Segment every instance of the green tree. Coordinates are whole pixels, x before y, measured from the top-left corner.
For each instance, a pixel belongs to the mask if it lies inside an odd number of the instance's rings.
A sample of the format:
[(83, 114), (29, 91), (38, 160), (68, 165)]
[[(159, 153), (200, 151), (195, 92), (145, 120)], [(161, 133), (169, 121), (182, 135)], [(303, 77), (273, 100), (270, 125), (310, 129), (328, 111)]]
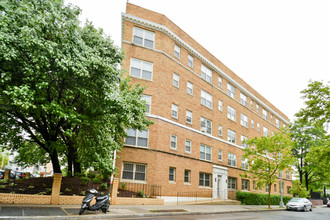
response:
[(248, 144), (248, 147), (244, 149), (244, 157), (248, 158), (249, 170), (245, 172), (244, 176), (248, 178), (251, 174), (253, 179), (255, 179), (257, 187), (262, 187), (269, 186), (268, 197), (268, 208), (270, 208), (270, 197), (271, 187), (275, 180), (278, 175), (279, 171), (290, 168), (293, 163), (293, 159), (291, 155), (291, 149), (292, 143), (289, 135), (286, 131), (282, 130), (281, 132), (276, 133), (272, 136), (263, 136), (259, 138), (255, 137), (244, 142)]
[(88, 167), (92, 165), (105, 172), (110, 172), (112, 153), (114, 149), (120, 150), (122, 146), (122, 139), (125, 135), (125, 129), (129, 127), (141, 130), (150, 124), (145, 115), (146, 108), (144, 103), (141, 99), (142, 88), (138, 86), (132, 87), (128, 79), (122, 79), (122, 71), (118, 68), (124, 56), (120, 49), (114, 46), (110, 38), (104, 34), (102, 30), (95, 29), (93, 25), (87, 22), (85, 26), (81, 27), (78, 18), (80, 9), (71, 5), (67, 6), (60, 0), (3, 0), (0, 4), (0, 109), (0, 144), (6, 144), (10, 149), (21, 152), (18, 161), (32, 163), (49, 160), (52, 162), (54, 173), (61, 173), (60, 158), (66, 158), (69, 172), (79, 173), (83, 167)]
[(298, 195), (301, 198), (305, 198), (309, 197), (309, 193), (307, 189), (306, 191), (306, 188), (302, 186), (302, 185), (299, 180), (293, 180), (292, 184), (292, 188), (290, 190), (290, 194), (294, 195)]

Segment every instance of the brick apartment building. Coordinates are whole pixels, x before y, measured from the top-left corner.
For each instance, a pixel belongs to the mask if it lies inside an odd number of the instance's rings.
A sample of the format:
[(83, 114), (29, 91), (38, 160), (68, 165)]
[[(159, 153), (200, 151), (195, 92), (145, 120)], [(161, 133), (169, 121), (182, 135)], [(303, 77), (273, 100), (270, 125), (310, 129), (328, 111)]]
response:
[[(263, 135), (270, 135), (288, 122), (288, 118), (274, 106), (228, 68), (164, 15), (127, 3), (126, 12), (122, 14), (122, 47), (126, 55), (123, 66), (134, 83), (139, 83), (146, 86), (143, 97), (148, 104), (148, 118), (155, 122), (147, 130), (139, 131), (129, 129), (124, 148), (120, 153), (118, 162), (120, 182), (132, 182), (162, 185), (162, 196), (176, 196), (178, 192), (207, 191), (213, 193), (213, 197), (228, 198), (228, 191), (245, 190), (253, 192), (266, 192), (267, 189), (256, 189), (253, 181), (239, 177), (247, 166), (246, 160), (242, 158), (244, 145), (241, 140)], [(284, 184), (284, 196), (288, 193), (288, 188), (292, 185), (290, 172), (286, 171), (283, 176)], [(279, 194), (279, 182), (272, 187), (272, 193)]]

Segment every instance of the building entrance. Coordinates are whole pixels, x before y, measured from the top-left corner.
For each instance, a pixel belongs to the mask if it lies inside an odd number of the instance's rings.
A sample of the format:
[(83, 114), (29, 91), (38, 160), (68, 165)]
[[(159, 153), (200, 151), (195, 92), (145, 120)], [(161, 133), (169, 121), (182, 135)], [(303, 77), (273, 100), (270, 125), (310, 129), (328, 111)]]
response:
[(228, 169), (224, 167), (213, 165), (213, 198), (218, 199), (228, 199), (227, 185), (228, 173)]

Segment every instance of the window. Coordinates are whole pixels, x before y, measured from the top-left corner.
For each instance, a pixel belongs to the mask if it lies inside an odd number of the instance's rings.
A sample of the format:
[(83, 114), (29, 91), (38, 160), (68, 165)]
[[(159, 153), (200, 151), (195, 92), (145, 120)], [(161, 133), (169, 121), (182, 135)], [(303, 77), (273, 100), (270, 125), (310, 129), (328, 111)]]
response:
[(132, 58), (131, 61), (131, 67), (130, 76), (131, 76), (143, 79), (150, 80), (152, 79), (153, 65), (152, 63)]
[(232, 131), (233, 130), (228, 129), (228, 141), (232, 143), (236, 143), (236, 132)]
[(259, 112), (260, 111), (259, 106), (257, 103), (256, 106), (257, 112)]
[(184, 170), (184, 183), (188, 183), (192, 182), (190, 181), (191, 177), (191, 171), (189, 170)]
[(236, 167), (236, 155), (231, 153), (228, 153), (228, 165), (231, 166)]
[(248, 159), (243, 157), (241, 159), (241, 168), (245, 170), (248, 170), (249, 168)]
[(260, 125), (261, 124), (257, 123), (257, 130), (260, 131)]
[(264, 136), (268, 136), (269, 135), (269, 131), (268, 128), (264, 127), (263, 126)]
[(212, 132), (212, 122), (209, 120), (205, 118), (201, 117), (201, 131), (203, 132), (207, 132), (205, 133), (211, 134)]
[(223, 111), (223, 103), (220, 99), (218, 102), (218, 109), (221, 111)]
[(141, 164), (129, 163), (124, 162), (123, 164), (122, 179), (129, 180), (145, 181), (146, 179), (146, 165)]
[(287, 194), (291, 194), (290, 189), (291, 191), (291, 187), (289, 186), (287, 186)]
[(268, 114), (267, 110), (263, 109), (263, 119), (268, 120)]
[(148, 130), (142, 130), (140, 131), (132, 129), (128, 129), (127, 132), (127, 137), (125, 141), (125, 142), (127, 145), (136, 146), (147, 147), (148, 145)]
[(176, 119), (178, 118), (178, 106), (174, 104), (172, 104), (172, 117)]
[(235, 99), (235, 87), (234, 87), (230, 84), (228, 82), (227, 87), (227, 93), (231, 98)]
[(245, 143), (243, 142), (249, 139), (245, 136), (243, 135), (241, 135), (241, 136), (241, 145), (243, 148), (247, 148), (248, 147), (247, 143)]
[(221, 87), (222, 87), (222, 77), (219, 76), (218, 79), (218, 86)]
[(201, 104), (209, 108), (212, 108), (212, 95), (208, 93), (203, 90), (201, 90)]
[(188, 67), (189, 65), (192, 69), (193, 67), (193, 65), (194, 57), (190, 55), (188, 55)]
[(250, 103), (251, 109), (255, 108), (254, 107), (253, 100), (251, 100)]
[(236, 121), (236, 110), (230, 106), (228, 104), (227, 109), (227, 117), (232, 120), (235, 121)]
[(276, 119), (276, 125), (279, 129), (280, 126), (280, 122), (279, 119)]
[(175, 73), (173, 73), (173, 86), (180, 88), (179, 87), (179, 75), (178, 75)]
[(211, 185), (211, 174), (204, 173), (200, 173), (199, 178), (199, 186), (208, 187), (212, 186)]
[(253, 190), (256, 190), (256, 181), (253, 181)]
[(210, 83), (212, 83), (212, 71), (202, 64), (201, 67), (201, 75), (203, 79)]
[(187, 140), (186, 138), (185, 145), (185, 150), (187, 153), (191, 153), (191, 140)]
[(277, 184), (274, 184), (274, 192), (277, 192)]
[(247, 96), (242, 93), (240, 93), (240, 100), (242, 105), (247, 106)]
[(200, 159), (211, 161), (211, 147), (206, 146), (201, 144), (200, 147)]
[(170, 148), (173, 149), (177, 149), (177, 136), (173, 135), (171, 135), (171, 139)]
[(218, 134), (221, 138), (222, 136), (222, 125), (218, 125)]
[(181, 48), (177, 45), (175, 45), (174, 49), (174, 53), (175, 57), (178, 57), (176, 58), (180, 59), (180, 52)]
[(187, 93), (191, 95), (193, 95), (193, 84), (192, 83), (188, 81), (187, 84)]
[(228, 177), (228, 188), (231, 189), (236, 189), (236, 188), (237, 179), (236, 178)]
[(151, 96), (147, 95), (142, 95), (141, 98), (142, 101), (143, 99), (146, 103), (147, 110), (146, 113), (150, 113), (151, 101)]
[(192, 112), (187, 110), (186, 111), (186, 122), (190, 124), (192, 124)]
[(286, 171), (286, 179), (289, 180), (290, 180), (290, 172), (288, 171)]
[(249, 190), (249, 180), (243, 179), (242, 180), (242, 190)]
[(247, 128), (248, 126), (248, 117), (245, 115), (241, 113), (241, 125)]
[(175, 168), (171, 167), (169, 169), (169, 181), (174, 182), (175, 182)]
[(254, 128), (254, 121), (255, 120), (251, 119), (251, 128)]
[(221, 161), (222, 161), (222, 156), (223, 158), (222, 154), (222, 150), (218, 150), (218, 160)]
[(271, 114), (271, 122), (273, 122), (274, 116), (273, 118), (273, 114)]
[(133, 32), (133, 43), (143, 46), (147, 47), (152, 48), (154, 47), (155, 33), (150, 31), (145, 30), (137, 27), (134, 27)]

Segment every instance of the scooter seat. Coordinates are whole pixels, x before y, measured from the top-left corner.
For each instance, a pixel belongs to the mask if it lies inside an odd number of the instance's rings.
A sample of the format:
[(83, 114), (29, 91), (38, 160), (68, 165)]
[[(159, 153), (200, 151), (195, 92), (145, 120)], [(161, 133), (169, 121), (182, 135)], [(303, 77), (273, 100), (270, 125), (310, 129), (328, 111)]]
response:
[(107, 195), (101, 195), (103, 196), (98, 196), (96, 197), (96, 201), (100, 201), (101, 200), (107, 199)]

